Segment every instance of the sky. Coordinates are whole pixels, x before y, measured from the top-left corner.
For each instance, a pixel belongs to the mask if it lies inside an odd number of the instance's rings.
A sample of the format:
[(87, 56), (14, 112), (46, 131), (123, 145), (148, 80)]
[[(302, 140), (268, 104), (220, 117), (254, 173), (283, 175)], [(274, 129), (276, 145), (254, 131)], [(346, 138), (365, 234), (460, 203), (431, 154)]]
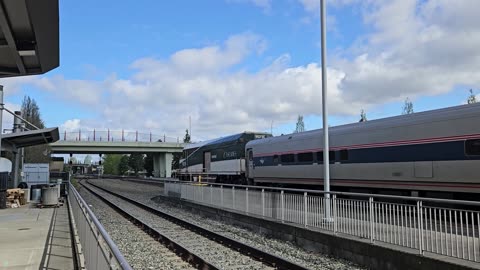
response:
[[(274, 135), (292, 133), (298, 115), (304, 115), (306, 130), (321, 128), (321, 85), (319, 0), (188, 0), (167, 1), (139, 0), (133, 1), (60, 1), (60, 66), (44, 75), (3, 79), (6, 107), (11, 110), (18, 110), (25, 95), (37, 100), (44, 121), (48, 127), (58, 126), (61, 132), (123, 130), (155, 134), (182, 139), (191, 119), (192, 141), (206, 140), (246, 131), (272, 131)], [(327, 73), (329, 124), (333, 126), (359, 121), (361, 109), (365, 110), (369, 120), (400, 114), (406, 97), (413, 102), (415, 112), (465, 104), (471, 88), (477, 95), (480, 91), (480, 15), (480, 0), (332, 0), (327, 2)], [(13, 120), (6, 114), (4, 128), (9, 128)]]

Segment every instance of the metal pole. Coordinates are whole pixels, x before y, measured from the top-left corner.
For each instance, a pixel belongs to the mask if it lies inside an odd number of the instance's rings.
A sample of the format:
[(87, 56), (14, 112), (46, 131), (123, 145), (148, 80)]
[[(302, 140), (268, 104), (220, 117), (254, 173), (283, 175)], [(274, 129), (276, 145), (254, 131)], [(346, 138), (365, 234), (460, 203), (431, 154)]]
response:
[[(326, 62), (326, 0), (321, 0), (320, 10), (321, 8), (321, 44), (322, 86), (322, 107), (323, 129), (323, 133), (324, 145), (323, 150), (324, 168), (324, 191), (326, 192), (330, 192), (330, 186), (329, 163), (329, 151), (328, 122), (327, 93), (327, 85)], [(330, 220), (331, 218), (330, 212), (331, 208), (330, 203), (330, 193), (325, 193), (325, 219)]]
[[(19, 182), (19, 173), (20, 163), (21, 153), (21, 149), (16, 149), (16, 153), (15, 151), (14, 156), (13, 177), (13, 187), (15, 188), (18, 186)], [(19, 118), (15, 117), (14, 116), (13, 132), (16, 133), (21, 131), (21, 121)], [(21, 116), (21, 112), (19, 111), (18, 111), (13, 112), (17, 115)]]
[[(24, 172), (23, 174), (25, 159), (25, 149), (23, 146), (20, 150), (20, 161), (19, 165), (20, 171), (21, 180), (23, 183), (24, 179)], [(25, 123), (22, 122), (21, 124), (20, 131), (25, 131), (26, 127)]]
[(2, 128), (2, 121), (4, 105), (3, 98), (3, 85), (0, 85), (0, 154), (1, 152), (1, 134), (3, 129)]

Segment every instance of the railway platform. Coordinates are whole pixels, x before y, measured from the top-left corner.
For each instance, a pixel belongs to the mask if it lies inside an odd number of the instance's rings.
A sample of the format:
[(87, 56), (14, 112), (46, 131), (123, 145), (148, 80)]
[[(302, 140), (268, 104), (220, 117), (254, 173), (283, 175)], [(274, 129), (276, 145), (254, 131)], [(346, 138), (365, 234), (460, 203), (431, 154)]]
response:
[(4, 209), (0, 210), (0, 269), (77, 269), (77, 256), (76, 249), (72, 246), (71, 229), (68, 211), (68, 205), (65, 204), (57, 208), (37, 208), (33, 203), (17, 208)]

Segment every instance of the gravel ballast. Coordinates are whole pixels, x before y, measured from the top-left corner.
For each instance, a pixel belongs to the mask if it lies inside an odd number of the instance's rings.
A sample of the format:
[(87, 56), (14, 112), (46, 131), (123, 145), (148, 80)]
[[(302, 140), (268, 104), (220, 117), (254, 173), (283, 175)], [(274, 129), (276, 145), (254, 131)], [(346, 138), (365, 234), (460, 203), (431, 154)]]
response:
[(325, 255), (306, 251), (299, 247), (285, 241), (269, 238), (264, 235), (204, 217), (177, 207), (171, 203), (164, 202), (152, 201), (151, 198), (156, 197), (163, 194), (163, 188), (159, 186), (121, 180), (107, 180), (94, 180), (92, 183), (140, 202), (147, 204), (167, 213), (183, 219), (194, 224), (199, 225), (207, 229), (216, 231), (218, 233), (267, 252), (289, 260), (298, 264), (303, 265), (311, 269), (364, 269), (350, 262)]
[(143, 222), (152, 228), (158, 231), (163, 235), (180, 244), (194, 254), (220, 269), (275, 269), (237, 251), (209, 239), (197, 233), (176, 224), (119, 198), (94, 187), (90, 185), (88, 186), (101, 196)]
[(168, 270), (181, 269), (195, 269), (190, 265), (139, 228), (125, 218), (99, 199), (83, 188), (80, 188), (79, 192), (100, 221), (111, 238), (116, 244), (130, 265), (134, 269), (164, 269)]

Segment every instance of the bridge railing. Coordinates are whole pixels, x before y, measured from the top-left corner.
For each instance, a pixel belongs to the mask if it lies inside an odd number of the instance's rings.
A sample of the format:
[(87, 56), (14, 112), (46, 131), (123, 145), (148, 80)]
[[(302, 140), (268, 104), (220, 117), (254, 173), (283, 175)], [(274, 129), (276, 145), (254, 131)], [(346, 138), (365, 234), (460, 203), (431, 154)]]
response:
[(113, 130), (93, 130), (89, 131), (79, 130), (80, 131), (71, 132), (63, 131), (60, 136), (60, 140), (67, 141), (87, 141), (110, 142), (160, 142), (158, 141), (164, 142), (179, 143), (179, 137), (174, 137), (163, 135), (158, 134), (154, 134), (150, 132), (146, 133), (142, 133), (137, 131)]
[(480, 202), (373, 194), (334, 192), (324, 192), (316, 190), (307, 190), (221, 184), (173, 181), (165, 181), (164, 190), (164, 195), (175, 197), (194, 202), (273, 219), (281, 222), (298, 224), (307, 227), (323, 229), (339, 235), (347, 235), (370, 240), (372, 244), (381, 242), (412, 249), (422, 254), (428, 253), (442, 255), (475, 262), (480, 262), (480, 208)]

